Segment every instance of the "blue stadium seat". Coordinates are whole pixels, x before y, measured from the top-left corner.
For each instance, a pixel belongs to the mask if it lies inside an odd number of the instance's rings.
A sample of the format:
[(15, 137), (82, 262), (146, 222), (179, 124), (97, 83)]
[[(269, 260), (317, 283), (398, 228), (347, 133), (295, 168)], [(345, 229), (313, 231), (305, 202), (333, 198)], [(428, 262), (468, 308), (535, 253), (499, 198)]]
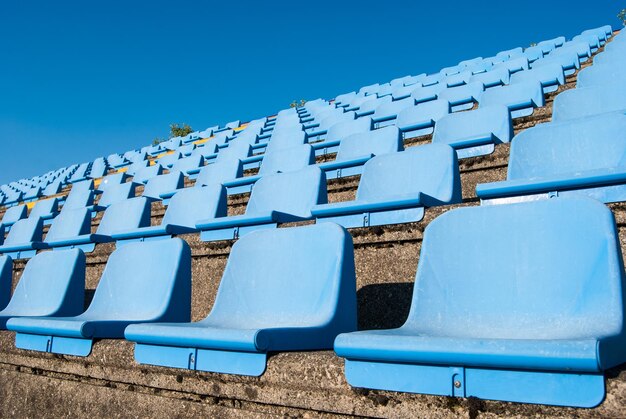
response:
[(39, 217), (31, 217), (15, 222), (8, 233), (3, 245), (0, 248), (0, 254), (11, 256), (14, 259), (29, 258), (35, 255), (37, 250), (46, 248), (46, 245), (42, 242), (43, 228), (43, 220)]
[[(78, 249), (39, 253), (27, 262), (19, 281), (9, 302), (0, 312), (0, 329), (5, 331), (7, 322), (10, 318), (34, 316), (69, 316), (81, 313), (84, 307), (85, 269), (85, 255)], [(9, 268), (11, 259), (6, 256), (2, 258), (9, 259)]]
[[(510, 78), (510, 74), (508, 70), (504, 68), (501, 68), (475, 74), (473, 74), (469, 81), (471, 83), (480, 83), (483, 85), (483, 89), (509, 84)], [(517, 74), (521, 74), (524, 72), (519, 72)]]
[(573, 51), (566, 52), (561, 52), (557, 54), (551, 54), (545, 57), (534, 62), (531, 69), (535, 69), (545, 65), (551, 65), (556, 64), (562, 67), (563, 71), (566, 76), (574, 74), (580, 67), (580, 59), (577, 54)]
[(250, 192), (253, 184), (263, 176), (270, 174), (288, 172), (300, 170), (309, 166), (315, 163), (315, 153), (313, 148), (308, 144), (301, 145), (280, 149), (265, 153), (259, 170), (257, 175), (236, 178), (223, 183), (228, 190), (228, 195)]
[(50, 199), (44, 199), (39, 201), (34, 205), (29, 214), (29, 217), (34, 218), (41, 218), (45, 225), (49, 225), (51, 221), (58, 213), (58, 198), (52, 198)]
[(373, 121), (377, 127), (380, 127), (393, 124), (393, 120), (397, 118), (398, 113), (408, 108), (415, 106), (415, 102), (413, 98), (409, 97), (404, 99), (383, 103), (378, 106), (372, 116)]
[(513, 84), (539, 81), (542, 85), (544, 94), (558, 90), (559, 86), (565, 84), (565, 75), (562, 66), (556, 63), (549, 63), (541, 66), (533, 67), (533, 69), (516, 73), (511, 78), (510, 83)]
[(395, 153), (374, 157), (365, 164), (354, 201), (317, 205), (311, 211), (318, 221), (330, 221), (348, 228), (416, 222), (423, 218), (425, 207), (457, 203), (461, 202), (461, 188), (457, 157), (453, 149), (447, 145), (431, 144), (410, 148), (401, 153)]
[(307, 143), (307, 136), (305, 132), (301, 130), (293, 130), (289, 131), (284, 131), (276, 133), (272, 133), (271, 137), (269, 140), (265, 149), (265, 154), (269, 154), (273, 152), (273, 151), (305, 144)]
[(92, 302), (84, 313), (73, 317), (25, 317), (11, 318), (7, 323), (7, 328), (16, 332), (16, 347), (23, 349), (78, 356), (90, 355), (93, 339), (108, 338), (123, 338), (124, 329), (130, 324), (165, 321), (186, 322), (190, 321), (191, 299), (191, 257), (189, 247), (183, 240), (174, 239), (128, 244), (117, 249), (110, 255), (94, 294)]
[(354, 134), (342, 139), (339, 145), (335, 161), (320, 164), (320, 168), (325, 171), (328, 179), (332, 179), (337, 178), (356, 175), (362, 173), (363, 164), (373, 156), (400, 151), (404, 150), (402, 138), (400, 131), (397, 127), (390, 126), (363, 133)]
[(134, 241), (143, 241), (165, 239), (175, 235), (197, 232), (196, 223), (201, 220), (227, 216), (227, 197), (225, 187), (217, 183), (207, 186), (182, 189), (174, 194), (161, 221), (160, 225), (135, 228), (124, 230), (117, 228), (111, 233), (111, 237), (117, 241), (117, 246)]
[(183, 157), (181, 153), (176, 151), (177, 152), (172, 152), (171, 154), (167, 154), (159, 159), (158, 159), (157, 163), (164, 167), (165, 168), (169, 169), (179, 160)]
[[(530, 403), (583, 407), (597, 406), (605, 396), (603, 370), (626, 361), (623, 349), (625, 344), (622, 258), (613, 214), (603, 205), (590, 199), (553, 199), (544, 201), (495, 206), (454, 209), (435, 219), (425, 230), (416, 277), (410, 314), (402, 328), (363, 331), (339, 335), (335, 341), (335, 352), (346, 359), (345, 370), (347, 380), (353, 387)], [(495, 249), (504, 249), (495, 259), (493, 255)]]
[(135, 358), (139, 363), (240, 375), (261, 376), (266, 369), (267, 352), (317, 350), (331, 348), (335, 337), (340, 333), (356, 330), (356, 285), (352, 239), (344, 229), (329, 223), (319, 225), (254, 232), (233, 245), (211, 313), (199, 322), (177, 324), (171, 323), (127, 326), (125, 338), (135, 342)]
[(91, 209), (84, 207), (74, 209), (68, 208), (64, 208), (58, 216), (53, 221), (46, 235), (44, 240), (46, 247), (56, 248), (54, 249), (63, 248), (78, 247), (85, 251), (92, 251), (96, 243), (103, 243), (113, 241), (109, 236), (101, 234), (91, 234)]
[(132, 181), (139, 184), (146, 184), (150, 180), (155, 177), (162, 175), (164, 171), (164, 169), (162, 165), (158, 163), (154, 164), (154, 165), (141, 168), (135, 172), (134, 176)]
[(185, 176), (194, 179), (204, 165), (204, 157), (200, 154), (194, 154), (190, 156), (180, 159), (172, 166), (171, 171), (174, 172), (181, 172)]
[(354, 120), (341, 122), (335, 124), (328, 129), (324, 141), (312, 143), (317, 156), (336, 152), (341, 141), (343, 139), (351, 135), (368, 132), (372, 130), (374, 125), (372, 118), (368, 116)]
[(542, 85), (537, 81), (531, 81), (523, 83), (518, 83), (487, 90), (482, 96), (480, 107), (496, 105), (505, 105), (509, 108), (512, 118), (518, 118), (531, 115), (536, 107), (543, 107), (545, 103)]
[(573, 89), (560, 93), (555, 99), (553, 105), (553, 112), (552, 121), (559, 121), (582, 118), (586, 116), (595, 115), (602, 113), (618, 111), (622, 112), (626, 110), (626, 82), (617, 81), (597, 86)]
[(498, 64), (493, 67), (492, 71), (500, 69), (506, 69), (511, 75), (515, 73), (529, 69), (529, 65), (528, 58), (524, 56), (514, 58)]
[(255, 183), (244, 215), (225, 217), (218, 219), (201, 220), (195, 225), (201, 232), (200, 238), (204, 241), (225, 240), (236, 239), (254, 230), (271, 228), (275, 228), (280, 223), (308, 220), (312, 218), (311, 209), (314, 205), (327, 202), (325, 174), (316, 166), (311, 166), (296, 172), (282, 173), (264, 176)]
[(559, 196), (588, 196), (605, 203), (626, 201), (626, 171), (622, 157), (626, 151), (626, 115), (618, 113), (611, 113), (556, 123), (542, 124), (526, 130), (517, 135), (512, 142), (506, 181), (478, 185), (476, 189), (477, 195), (486, 203), (502, 203)]
[(94, 205), (95, 192), (93, 188), (93, 180), (87, 180), (76, 183), (74, 183), (68, 195), (63, 204), (62, 211), (72, 209), (87, 208), (92, 212), (101, 210), (102, 208)]
[(455, 149), (459, 158), (473, 157), (491, 154), (495, 148), (495, 144), (509, 143), (513, 135), (513, 126), (508, 108), (503, 105), (493, 105), (466, 112), (452, 113), (441, 118), (435, 126), (432, 142), (450, 145)]
[[(0, 310), (4, 309), (7, 305), (10, 299), (12, 286), (12, 269), (13, 265), (11, 256), (0, 256)], [(3, 328), (3, 323), (0, 316), (0, 328)]]
[(411, 93), (411, 97), (414, 99), (416, 104), (427, 102), (438, 99), (441, 92), (446, 88), (446, 84), (434, 84), (436, 85), (427, 86), (415, 89)]
[(109, 186), (101, 195), (97, 205), (102, 208), (106, 208), (112, 204), (118, 202), (131, 198), (135, 196), (135, 191), (136, 185), (133, 181), (120, 184), (114, 185)]
[(109, 187), (120, 184), (125, 183), (129, 176), (127, 173), (121, 172), (119, 173), (111, 174), (101, 179), (97, 189), (102, 192), (106, 191)]
[(482, 83), (474, 82), (476, 83), (467, 84), (442, 90), (437, 99), (447, 101), (450, 105), (450, 110), (453, 111), (467, 110), (473, 108), (475, 104), (480, 103), (484, 88)]
[(62, 189), (62, 185), (60, 181), (61, 180), (58, 180), (51, 183), (45, 187), (42, 191), (42, 195), (45, 196), (50, 196), (55, 195), (60, 193)]
[(373, 115), (377, 107), (378, 107), (382, 104), (392, 102), (392, 96), (386, 96), (381, 98), (374, 98), (364, 102), (355, 111), (357, 118), (364, 117), (364, 116)]
[[(149, 180), (145, 186), (142, 196), (157, 200), (164, 200), (163, 204), (167, 204), (168, 198), (162, 195), (166, 193), (170, 193), (178, 190), (184, 188), (184, 177), (182, 173), (173, 171), (163, 175), (157, 176)], [(166, 195), (171, 197), (171, 194)]]
[(626, 80), (626, 71), (622, 65), (618, 64), (594, 64), (594, 65), (581, 70), (577, 76), (577, 82), (576, 86), (580, 88), (596, 86), (605, 84), (609, 84), (614, 80)]
[(422, 135), (430, 134), (437, 121), (450, 112), (450, 103), (446, 100), (433, 100), (435, 101), (426, 102), (400, 112), (396, 120), (396, 125), (406, 138)]
[[(0, 225), (3, 228), (10, 227), (18, 221), (27, 217), (27, 205), (19, 205), (11, 207), (7, 208), (3, 216), (2, 221), (0, 221)], [(4, 237), (2, 233), (0, 236)]]
[(233, 179), (243, 177), (243, 165), (240, 159), (222, 159), (214, 163), (205, 165), (200, 171), (196, 180), (194, 186), (203, 186), (215, 184), (221, 185), (225, 182)]

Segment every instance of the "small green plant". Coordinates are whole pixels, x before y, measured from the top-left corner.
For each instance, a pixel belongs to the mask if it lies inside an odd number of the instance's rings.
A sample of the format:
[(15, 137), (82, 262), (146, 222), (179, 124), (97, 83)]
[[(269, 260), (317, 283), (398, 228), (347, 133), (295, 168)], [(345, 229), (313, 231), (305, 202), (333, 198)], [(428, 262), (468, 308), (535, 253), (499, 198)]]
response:
[(535, 42), (531, 42), (529, 46), (532, 47), (537, 46), (537, 43)]
[(183, 124), (173, 123), (171, 124), (170, 125), (170, 138), (178, 137), (182, 137), (187, 135), (192, 132), (193, 132), (193, 129), (187, 124)]
[(302, 99), (299, 102), (295, 100), (290, 104), (290, 108), (301, 107), (305, 105), (306, 104), (306, 100)]
[(626, 9), (622, 9), (618, 14), (617, 16), (619, 20), (623, 23), (624, 26), (626, 26)]
[(157, 145), (167, 140), (157, 137), (155, 137), (152, 142), (152, 145)]

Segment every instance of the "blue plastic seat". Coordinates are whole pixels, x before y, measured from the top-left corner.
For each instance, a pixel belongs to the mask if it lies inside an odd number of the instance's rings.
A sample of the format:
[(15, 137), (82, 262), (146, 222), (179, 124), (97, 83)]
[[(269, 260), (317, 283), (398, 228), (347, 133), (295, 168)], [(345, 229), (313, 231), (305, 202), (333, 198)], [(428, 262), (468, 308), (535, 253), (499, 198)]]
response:
[(459, 158), (473, 157), (491, 154), (495, 148), (495, 144), (506, 143), (510, 142), (513, 135), (513, 125), (508, 108), (503, 105), (495, 105), (488, 107), (483, 107), (467, 112), (453, 113), (440, 118), (435, 127), (432, 142), (450, 145), (455, 149)]
[(190, 156), (183, 158), (179, 160), (172, 166), (171, 171), (174, 172), (180, 172), (184, 175), (192, 179), (196, 177), (204, 163), (204, 157), (200, 154), (194, 154)]
[(396, 121), (396, 125), (406, 138), (430, 134), (437, 121), (450, 112), (450, 103), (446, 100), (435, 100), (429, 102), (421, 103), (414, 107), (406, 109), (398, 114)]
[(591, 197), (605, 203), (626, 201), (626, 164), (623, 157), (626, 152), (626, 115), (618, 113), (600, 115), (556, 123), (542, 124), (526, 130), (517, 135), (512, 142), (506, 181), (477, 185), (476, 193), (486, 203), (502, 203), (559, 196), (581, 196)]
[(565, 75), (562, 66), (556, 63), (548, 64), (536, 67), (530, 70), (519, 72), (511, 76), (511, 84), (523, 83), (537, 81), (542, 85), (544, 94), (558, 90), (559, 86), (565, 84)]
[(43, 199), (39, 201), (34, 205), (29, 214), (29, 217), (36, 218), (40, 218), (44, 221), (44, 225), (50, 224), (52, 219), (58, 214), (58, 198), (52, 198), (50, 199)]
[(554, 99), (552, 121), (561, 121), (581, 118), (586, 116), (595, 115), (602, 113), (626, 110), (626, 83), (617, 81), (602, 85), (590, 87), (573, 89), (561, 93)]
[[(482, 84), (484, 89), (509, 84), (510, 78), (510, 74), (508, 70), (504, 68), (494, 69), (489, 71), (483, 72), (477, 74), (473, 74), (469, 81), (472, 83), (478, 83)], [(520, 72), (516, 74), (521, 74), (524, 72)]]
[(92, 251), (96, 243), (101, 243), (110, 242), (112, 239), (108, 236), (101, 234), (91, 234), (91, 209), (84, 207), (74, 209), (68, 208), (64, 208), (58, 216), (53, 221), (46, 235), (44, 240), (46, 247), (59, 248), (79, 247), (83, 250), (88, 251)]
[(372, 117), (373, 122), (375, 123), (377, 127), (381, 127), (386, 125), (393, 124), (392, 120), (396, 119), (398, 114), (402, 111), (408, 108), (415, 106), (415, 102), (413, 98), (409, 97), (407, 98), (395, 101), (383, 103), (377, 107)]
[(556, 64), (562, 67), (563, 71), (566, 76), (574, 74), (580, 67), (580, 59), (577, 54), (573, 51), (564, 51), (557, 53), (551, 54), (545, 57), (534, 62), (532, 68), (535, 69), (545, 65), (551, 65)]
[(622, 65), (617, 64), (607, 65), (595, 64), (582, 70), (581, 70), (577, 76), (577, 87), (580, 88), (596, 86), (610, 83), (614, 80), (626, 80), (626, 71)]
[[(7, 305), (9, 301), (11, 296), (12, 282), (12, 269), (13, 265), (11, 256), (0, 256), (0, 310), (4, 309)], [(0, 324), (1, 328), (5, 328), (0, 317)]]
[(165, 168), (171, 168), (176, 162), (182, 158), (182, 154), (179, 152), (175, 151), (170, 154), (167, 154), (159, 159), (158, 159), (157, 163), (161, 165)]
[(363, 164), (373, 156), (400, 151), (404, 149), (402, 137), (399, 128), (392, 126), (389, 126), (379, 129), (363, 133), (354, 134), (343, 139), (339, 145), (335, 161), (320, 164), (320, 166), (326, 173), (327, 178), (331, 179), (356, 175), (362, 173)]
[[(17, 206), (9, 207), (6, 209), (0, 224), (3, 228), (12, 226), (16, 222), (27, 217), (27, 205), (17, 205)], [(3, 237), (3, 233), (1, 236)]]
[(313, 148), (308, 144), (305, 144), (296, 146), (272, 151), (265, 154), (257, 175), (242, 177), (223, 182), (228, 190), (228, 194), (234, 194), (250, 192), (253, 184), (263, 176), (270, 174), (282, 173), (301, 170), (315, 163), (315, 153)]
[(225, 186), (216, 183), (208, 186), (181, 189), (173, 195), (162, 219), (160, 225), (131, 228), (124, 230), (117, 227), (111, 232), (111, 237), (116, 240), (118, 245), (136, 241), (167, 239), (175, 235), (197, 232), (196, 223), (201, 220), (227, 216), (227, 198)]
[(125, 332), (125, 338), (135, 342), (135, 359), (140, 363), (232, 374), (259, 376), (265, 371), (267, 352), (317, 350), (331, 348), (335, 337), (340, 333), (356, 330), (356, 285), (352, 239), (344, 229), (329, 223), (318, 225), (256, 232), (245, 237), (233, 245), (212, 310), (206, 318), (198, 322), (177, 324), (171, 323), (129, 326)]
[(39, 217), (32, 217), (17, 221), (12, 226), (2, 246), (0, 246), (0, 254), (11, 256), (14, 259), (29, 258), (35, 255), (37, 250), (46, 248), (46, 245), (42, 242), (43, 228), (43, 220)]
[(511, 75), (515, 73), (529, 69), (529, 65), (528, 58), (524, 56), (520, 56), (494, 65), (492, 71), (500, 69), (506, 69)]
[(90, 355), (93, 339), (123, 337), (124, 330), (129, 324), (165, 321), (186, 322), (190, 320), (191, 302), (191, 256), (189, 247), (182, 239), (174, 239), (128, 244), (117, 249), (110, 255), (94, 294), (92, 302), (84, 313), (73, 317), (23, 317), (10, 319), (7, 323), (7, 328), (16, 332), (16, 348), (79, 356)]
[[(78, 249), (39, 253), (27, 262), (11, 298), (0, 312), (0, 329), (5, 330), (7, 321), (11, 318), (34, 316), (69, 316), (81, 313), (84, 308), (85, 268), (85, 255)], [(4, 256), (5, 263), (1, 274), (6, 275), (5, 268), (11, 269), (10, 258)]]
[[(614, 219), (610, 210), (593, 199), (560, 199), (496, 206), (453, 209), (431, 222), (425, 230), (409, 316), (404, 325), (396, 329), (363, 331), (339, 335), (335, 342), (335, 352), (346, 359), (345, 370), (347, 381), (356, 387), (450, 396), (593, 408), (604, 399), (604, 379), (602, 371), (626, 361), (625, 352), (622, 257)], [(494, 257), (494, 249), (504, 250)]]
[(532, 115), (535, 107), (543, 107), (545, 104), (543, 89), (540, 81), (529, 81), (524, 83), (512, 84), (487, 90), (483, 94), (480, 103), (480, 107), (496, 105), (505, 105), (509, 108), (512, 118), (518, 118)]
[(85, 181), (74, 183), (68, 195), (63, 204), (62, 210), (76, 209), (83, 208), (87, 208), (91, 211), (96, 211), (102, 209), (94, 205), (95, 192), (93, 188), (93, 180), (85, 180)]
[(301, 130), (292, 130), (290, 131), (285, 131), (273, 133), (270, 138), (265, 150), (265, 154), (269, 154), (273, 151), (305, 144), (307, 143), (307, 136), (305, 132)]
[(446, 89), (446, 84), (435, 84), (430, 86), (422, 86), (424, 87), (414, 89), (411, 93), (411, 97), (414, 99), (416, 104), (427, 102), (438, 99), (441, 92)]
[(139, 184), (146, 184), (150, 180), (154, 178), (163, 174), (164, 169), (162, 165), (158, 163), (154, 164), (154, 165), (141, 168), (135, 172), (134, 176), (132, 181)]
[[(169, 193), (184, 188), (184, 177), (182, 173), (174, 171), (164, 175), (157, 176), (149, 180), (145, 186), (142, 196), (158, 200), (164, 199), (161, 194)], [(164, 202), (164, 203), (168, 202), (166, 197)]]
[[(121, 172), (119, 173), (111, 174), (101, 179), (97, 189), (102, 192), (106, 191), (110, 187), (112, 187), (126, 182), (129, 177), (128, 173)], [(147, 165), (147, 160), (146, 163)]]
[(215, 184), (221, 185), (225, 182), (233, 179), (243, 177), (243, 165), (240, 159), (222, 159), (210, 164), (205, 165), (200, 171), (196, 180), (194, 186), (203, 186)]
[(482, 83), (476, 82), (460, 86), (453, 87), (442, 90), (438, 97), (441, 100), (447, 101), (450, 105), (450, 111), (456, 111), (465, 110), (473, 108), (475, 104), (480, 103), (484, 88)]
[(316, 142), (311, 144), (315, 150), (316, 156), (332, 153), (337, 151), (341, 140), (351, 135), (368, 132), (373, 129), (374, 123), (371, 117), (365, 116), (358, 119), (335, 123), (327, 131), (324, 141)]
[(373, 115), (377, 107), (378, 107), (382, 104), (392, 102), (392, 96), (385, 96), (381, 98), (376, 98), (374, 97), (371, 99), (362, 103), (359, 107), (359, 109), (355, 110), (355, 113), (358, 118), (370, 115)]
[(315, 204), (327, 203), (326, 180), (324, 173), (316, 166), (311, 166), (299, 171), (267, 175), (258, 180), (253, 187), (244, 215), (224, 217), (220, 219), (211, 219), (198, 221), (196, 226), (201, 232), (200, 237), (203, 241), (226, 240), (236, 239), (254, 230), (272, 228), (276, 228), (278, 223), (292, 222), (312, 219), (311, 209)]
[(60, 193), (62, 188), (61, 182), (58, 180), (51, 183), (43, 189), (42, 194), (44, 196), (50, 196), (55, 195)]
[(348, 228), (416, 222), (423, 218), (425, 207), (436, 206), (461, 202), (461, 185), (456, 153), (450, 146), (439, 144), (430, 144), (411, 148), (403, 152), (374, 157), (365, 164), (354, 201), (317, 205), (311, 211), (318, 221), (330, 221)]
[(107, 187), (100, 197), (98, 204), (97, 202), (98, 207), (106, 208), (112, 204), (118, 202), (134, 197), (135, 195), (136, 184), (133, 182), (127, 182), (122, 184), (112, 185)]

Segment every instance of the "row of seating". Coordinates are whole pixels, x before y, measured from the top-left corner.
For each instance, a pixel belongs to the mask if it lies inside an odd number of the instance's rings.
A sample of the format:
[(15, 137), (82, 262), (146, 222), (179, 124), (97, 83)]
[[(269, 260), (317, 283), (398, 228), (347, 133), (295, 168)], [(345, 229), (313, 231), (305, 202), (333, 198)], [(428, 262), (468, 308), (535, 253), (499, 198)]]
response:
[[(356, 285), (352, 239), (345, 229), (333, 223), (253, 232), (234, 244), (211, 311), (204, 320), (190, 323), (191, 287), (191, 260), (189, 248), (180, 238), (129, 244), (112, 252), (88, 309), (83, 312), (85, 257), (80, 249), (41, 252), (29, 261), (9, 301), (11, 257), (2, 256), (2, 300), (8, 305), (0, 312), (1, 326), (16, 332), (15, 344), (18, 348), (87, 357), (96, 338), (125, 338), (135, 343), (135, 359), (140, 363), (213, 372), (259, 376), (265, 371), (268, 352), (335, 348), (337, 355), (346, 359), (346, 379), (356, 387), (586, 407), (597, 405), (604, 398), (604, 370), (625, 361), (625, 346), (622, 258), (613, 214), (603, 205), (591, 199), (560, 198), (527, 203), (454, 209), (438, 217), (426, 228), (414, 288), (410, 314), (401, 329), (356, 331)], [(493, 257), (493, 249), (508, 249)]]

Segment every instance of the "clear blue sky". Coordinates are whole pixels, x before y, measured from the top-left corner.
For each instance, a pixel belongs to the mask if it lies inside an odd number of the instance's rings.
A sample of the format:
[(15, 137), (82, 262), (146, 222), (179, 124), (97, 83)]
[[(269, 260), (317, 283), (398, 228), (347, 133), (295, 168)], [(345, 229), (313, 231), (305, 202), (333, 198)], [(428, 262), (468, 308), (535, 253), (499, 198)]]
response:
[(63, 166), (146, 145), (155, 137), (166, 137), (170, 122), (188, 122), (195, 130), (236, 119), (246, 120), (268, 115), (288, 106), (293, 99), (330, 98), (366, 85), (410, 74), (433, 72), (464, 59), (492, 55), (496, 52), (564, 34), (568, 38), (588, 28), (609, 24), (620, 27), (616, 15), (626, 2), (604, 0), (586, 1), (387, 1), (271, 1), (267, 2), (211, 1), (36, 1), (2, 1), (0, 11), (0, 183), (40, 174)]

